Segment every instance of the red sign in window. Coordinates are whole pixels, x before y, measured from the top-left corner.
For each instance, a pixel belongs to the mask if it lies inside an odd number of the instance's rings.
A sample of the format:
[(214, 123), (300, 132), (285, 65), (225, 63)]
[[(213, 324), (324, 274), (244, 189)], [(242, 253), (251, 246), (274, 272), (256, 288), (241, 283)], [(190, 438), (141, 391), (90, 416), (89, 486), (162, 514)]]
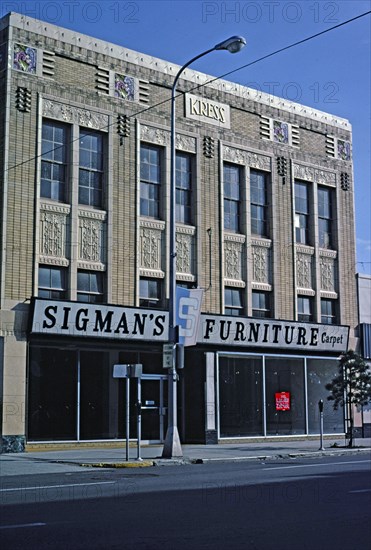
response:
[(290, 393), (288, 392), (277, 392), (276, 394), (275, 392), (276, 409), (277, 411), (281, 411), (290, 410)]

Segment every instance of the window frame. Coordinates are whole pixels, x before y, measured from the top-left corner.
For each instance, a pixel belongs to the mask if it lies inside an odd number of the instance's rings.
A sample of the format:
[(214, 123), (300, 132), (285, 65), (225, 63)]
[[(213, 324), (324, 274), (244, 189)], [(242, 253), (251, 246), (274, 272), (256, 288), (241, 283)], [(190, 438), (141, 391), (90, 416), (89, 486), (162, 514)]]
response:
[[(101, 132), (80, 127), (79, 132), (79, 167), (78, 190), (78, 204), (100, 209), (104, 207), (104, 163), (105, 141), (105, 135)], [(98, 138), (99, 142), (99, 148), (95, 149), (91, 147), (82, 147), (82, 139), (89, 137)], [(83, 165), (83, 160), (84, 152), (86, 157), (89, 157), (89, 162)], [(83, 182), (82, 173), (88, 175), (88, 182)], [(84, 189), (89, 198), (82, 200)], [(99, 159), (99, 169), (95, 165)], [(98, 185), (95, 185), (95, 180), (97, 181)]]
[[(146, 277), (141, 277), (139, 283), (139, 306), (141, 307), (153, 309), (161, 309), (163, 304), (163, 281), (159, 279)], [(152, 296), (150, 290), (150, 286), (156, 287), (156, 291)], [(148, 291), (145, 295), (143, 292), (143, 287), (146, 286)], [(145, 285), (142, 283), (148, 283)]]
[[(161, 218), (161, 198), (163, 171), (163, 163), (162, 159), (163, 155), (162, 148), (158, 146), (146, 143), (140, 143), (140, 194), (140, 214), (141, 216), (159, 219)], [(143, 161), (143, 154), (146, 149), (149, 153), (150, 158), (150, 152), (155, 152), (157, 155), (158, 163), (149, 162), (145, 163)], [(148, 176), (144, 174), (144, 167), (148, 165)], [(150, 175), (155, 171), (157, 172), (157, 176)], [(156, 167), (156, 170), (152, 169), (150, 167)]]
[[(230, 316), (243, 316), (245, 310), (244, 306), (244, 302), (243, 289), (234, 287), (230, 287), (226, 286), (224, 289), (224, 314)], [(238, 299), (236, 302), (233, 297), (237, 297)], [(230, 298), (229, 300), (228, 294), (230, 294)]]
[[(321, 323), (323, 324), (336, 325), (337, 323), (337, 305), (334, 299), (321, 298), (320, 303), (321, 301)], [(331, 306), (329, 311), (324, 311), (325, 307), (322, 307), (326, 305), (327, 306)]]
[[(60, 266), (56, 266), (45, 264), (40, 264), (38, 267), (38, 297), (46, 299), (65, 299), (67, 292), (67, 268)], [(40, 282), (41, 275), (44, 271), (48, 271), (49, 285), (47, 286), (41, 285)], [(56, 287), (53, 283), (53, 273), (55, 274), (59, 273), (61, 281), (61, 285)], [(47, 274), (45, 272), (44, 276)]]
[[(99, 271), (95, 271), (83, 270), (77, 269), (77, 277), (76, 284), (77, 288), (76, 293), (76, 299), (81, 302), (88, 303), (94, 303), (98, 304), (103, 303), (104, 299), (104, 276), (103, 272)], [(80, 287), (79, 276), (87, 274), (89, 277), (89, 290), (81, 289)], [(93, 275), (96, 279), (96, 285), (97, 290), (92, 290), (92, 281)], [(84, 299), (85, 296), (88, 299)]]
[[(70, 136), (70, 128), (68, 124), (63, 123), (45, 118), (42, 120), (41, 137), (41, 154), (40, 177), (40, 197), (60, 202), (66, 202), (68, 191), (68, 164)], [(47, 139), (46, 132), (47, 127), (52, 128), (52, 139)], [(56, 136), (56, 130), (62, 130), (63, 134), (61, 140), (57, 141)], [(53, 178), (54, 173), (60, 170), (64, 175), (59, 178)], [(50, 170), (50, 178), (43, 177), (43, 173), (45, 173), (46, 169)], [(47, 187), (48, 193), (44, 192)], [(60, 156), (61, 159), (55, 158)]]
[[(297, 298), (297, 311), (298, 321), (306, 323), (312, 322), (314, 317), (314, 311), (313, 307), (314, 305), (312, 297), (306, 296), (302, 296), (298, 295)], [(306, 303), (309, 307), (308, 308), (304, 307)], [(308, 311), (305, 310), (308, 309)]]
[[(239, 233), (241, 232), (241, 209), (242, 187), (242, 183), (243, 179), (242, 174), (242, 167), (233, 163), (225, 162), (223, 164), (223, 204), (224, 230)], [(230, 177), (233, 171), (236, 176), (235, 181)], [(236, 192), (232, 193), (232, 185)]]
[[(250, 169), (250, 175), (249, 179), (250, 189), (250, 222), (251, 234), (263, 237), (268, 237), (269, 233), (268, 220), (268, 174), (262, 170)], [(263, 181), (263, 186), (259, 186), (259, 181)]]
[[(309, 230), (310, 208), (309, 186), (307, 182), (295, 180), (294, 185), (294, 193), (295, 215), (295, 243), (309, 245), (310, 243)], [(300, 189), (305, 189), (305, 197), (301, 197), (297, 191)], [(303, 209), (302, 203), (304, 202), (305, 207)]]
[[(266, 291), (252, 290), (252, 316), (259, 318), (271, 318), (272, 316), (271, 303), (271, 299), (270, 292)], [(263, 307), (253, 307), (257, 304), (254, 304), (254, 297), (259, 297), (259, 306), (265, 305)], [(262, 296), (264, 299), (264, 304), (260, 304)]]
[[(333, 190), (327, 187), (322, 186), (318, 186), (317, 193), (318, 219), (318, 240), (320, 248), (331, 249), (333, 246)], [(320, 194), (321, 194), (328, 199), (325, 201), (320, 201)]]
[[(176, 195), (175, 201), (176, 213), (176, 222), (191, 225), (192, 223), (192, 201), (194, 161), (194, 156), (190, 153), (181, 151), (177, 151), (176, 154), (175, 179)], [(185, 170), (178, 166), (178, 160), (185, 159), (187, 166)]]

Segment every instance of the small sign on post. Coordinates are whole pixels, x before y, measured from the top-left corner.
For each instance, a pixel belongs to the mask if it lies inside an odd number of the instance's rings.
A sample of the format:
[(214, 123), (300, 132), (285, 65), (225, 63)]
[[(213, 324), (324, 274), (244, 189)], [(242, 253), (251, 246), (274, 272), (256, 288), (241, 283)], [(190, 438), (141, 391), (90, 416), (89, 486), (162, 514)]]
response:
[(173, 364), (173, 358), (174, 348), (173, 344), (164, 344), (163, 347), (163, 367), (164, 369), (168, 369), (172, 368)]

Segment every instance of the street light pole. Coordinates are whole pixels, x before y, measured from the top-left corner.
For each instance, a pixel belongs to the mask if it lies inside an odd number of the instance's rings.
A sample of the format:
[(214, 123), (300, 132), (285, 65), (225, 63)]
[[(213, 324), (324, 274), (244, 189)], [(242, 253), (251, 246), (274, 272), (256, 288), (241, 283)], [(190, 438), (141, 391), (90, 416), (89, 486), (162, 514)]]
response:
[(183, 457), (177, 424), (177, 382), (176, 359), (176, 325), (177, 321), (176, 302), (176, 148), (175, 121), (176, 117), (175, 108), (175, 102), (176, 90), (179, 79), (184, 70), (195, 61), (211, 52), (215, 50), (227, 50), (231, 53), (237, 53), (243, 48), (246, 43), (244, 37), (234, 36), (194, 57), (181, 67), (175, 77), (172, 88), (171, 99), (171, 136), (170, 151), (171, 163), (170, 186), (170, 256), (169, 277), (170, 281), (169, 298), (169, 343), (172, 344), (172, 366), (169, 370), (168, 383), (168, 426), (162, 456), (164, 458)]

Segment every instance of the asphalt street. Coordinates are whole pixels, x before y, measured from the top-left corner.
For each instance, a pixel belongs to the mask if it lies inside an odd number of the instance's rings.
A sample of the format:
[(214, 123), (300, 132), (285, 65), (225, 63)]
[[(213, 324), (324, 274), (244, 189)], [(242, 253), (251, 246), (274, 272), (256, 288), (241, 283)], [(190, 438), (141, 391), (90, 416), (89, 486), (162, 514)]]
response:
[(347, 550), (371, 547), (371, 528), (369, 511), (371, 502), (370, 458), (368, 454), (358, 455), (257, 460), (241, 462), (194, 464), (141, 469), (95, 469), (35, 475), (8, 476), (1, 488), (1, 512), (0, 541), (4, 549), (114, 549), (119, 548), (156, 550), (211, 549), (223, 548), (257, 550), (282, 548), (296, 550), (337, 548)]

